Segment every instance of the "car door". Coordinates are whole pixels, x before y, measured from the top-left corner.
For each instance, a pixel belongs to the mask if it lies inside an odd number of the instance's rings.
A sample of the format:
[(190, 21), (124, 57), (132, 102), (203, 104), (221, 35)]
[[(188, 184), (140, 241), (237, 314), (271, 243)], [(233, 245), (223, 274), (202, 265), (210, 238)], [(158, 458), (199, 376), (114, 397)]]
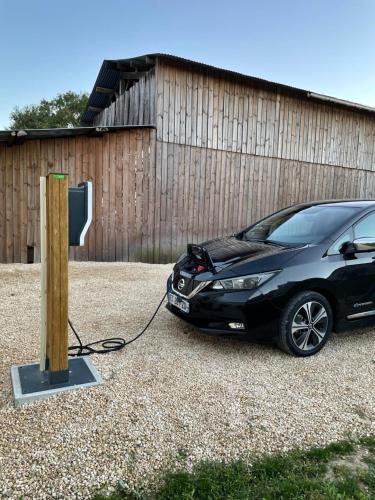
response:
[[(346, 257), (346, 267), (345, 271), (346, 279), (346, 284), (345, 288), (346, 294), (346, 310), (348, 319), (354, 319), (364, 317), (375, 314), (375, 251), (366, 251), (364, 252), (357, 252)], [(372, 212), (353, 225), (353, 238), (355, 239), (368, 237), (375, 238), (375, 212)]]

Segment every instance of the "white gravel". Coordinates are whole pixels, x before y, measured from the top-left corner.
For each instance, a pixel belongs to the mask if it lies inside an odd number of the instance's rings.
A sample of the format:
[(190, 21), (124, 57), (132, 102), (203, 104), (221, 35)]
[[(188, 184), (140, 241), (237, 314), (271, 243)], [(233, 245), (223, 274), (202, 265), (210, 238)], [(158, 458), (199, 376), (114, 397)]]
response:
[[(95, 388), (73, 391), (18, 409), (14, 409), (9, 372), (11, 365), (35, 361), (38, 353), (39, 317), (39, 265), (0, 265), (1, 304), (0, 309), (1, 340), (0, 381), (0, 497), (24, 498), (87, 498), (102, 483), (115, 484), (120, 478), (131, 484), (150, 481), (160, 468), (184, 455), (187, 466), (202, 458), (229, 458), (321, 444), (348, 436), (375, 432), (374, 333), (372, 329), (335, 335), (320, 354), (306, 359), (292, 358), (273, 347), (204, 336), (163, 309), (146, 335), (119, 353), (93, 357), (93, 362), (105, 380), (105, 384)], [(129, 339), (145, 324), (163, 293), (171, 265), (92, 263), (72, 263), (70, 316), (85, 341), (108, 336), (124, 336)]]

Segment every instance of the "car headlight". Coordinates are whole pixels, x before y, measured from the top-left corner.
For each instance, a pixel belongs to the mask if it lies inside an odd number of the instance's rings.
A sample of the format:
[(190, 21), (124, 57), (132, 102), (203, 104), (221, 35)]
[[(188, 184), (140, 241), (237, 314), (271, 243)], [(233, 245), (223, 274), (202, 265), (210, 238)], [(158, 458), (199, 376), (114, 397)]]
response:
[(267, 281), (280, 271), (278, 269), (277, 271), (248, 275), (244, 276), (221, 280), (214, 281), (212, 285), (212, 289), (217, 290), (250, 290), (258, 287), (262, 284)]

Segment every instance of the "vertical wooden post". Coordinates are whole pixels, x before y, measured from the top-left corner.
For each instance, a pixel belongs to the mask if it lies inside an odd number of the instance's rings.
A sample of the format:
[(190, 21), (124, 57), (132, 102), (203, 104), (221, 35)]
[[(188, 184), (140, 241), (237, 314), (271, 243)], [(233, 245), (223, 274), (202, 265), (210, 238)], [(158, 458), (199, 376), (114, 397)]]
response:
[(51, 173), (47, 177), (46, 187), (47, 227), (47, 366), (51, 383), (58, 383), (67, 381), (69, 377), (68, 364), (68, 178), (67, 174)]

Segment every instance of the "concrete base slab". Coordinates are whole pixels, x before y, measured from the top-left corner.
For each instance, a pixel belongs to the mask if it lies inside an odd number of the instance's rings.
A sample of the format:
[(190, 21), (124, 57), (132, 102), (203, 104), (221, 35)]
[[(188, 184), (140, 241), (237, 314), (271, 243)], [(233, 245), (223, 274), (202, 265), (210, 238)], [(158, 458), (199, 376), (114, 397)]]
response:
[(39, 364), (19, 365), (11, 368), (11, 376), (13, 387), (14, 398), (16, 407), (24, 405), (40, 399), (45, 399), (60, 392), (85, 387), (95, 386), (103, 383), (103, 380), (88, 357), (69, 358), (69, 380), (65, 382), (55, 384), (51, 384), (47, 372), (41, 372)]

